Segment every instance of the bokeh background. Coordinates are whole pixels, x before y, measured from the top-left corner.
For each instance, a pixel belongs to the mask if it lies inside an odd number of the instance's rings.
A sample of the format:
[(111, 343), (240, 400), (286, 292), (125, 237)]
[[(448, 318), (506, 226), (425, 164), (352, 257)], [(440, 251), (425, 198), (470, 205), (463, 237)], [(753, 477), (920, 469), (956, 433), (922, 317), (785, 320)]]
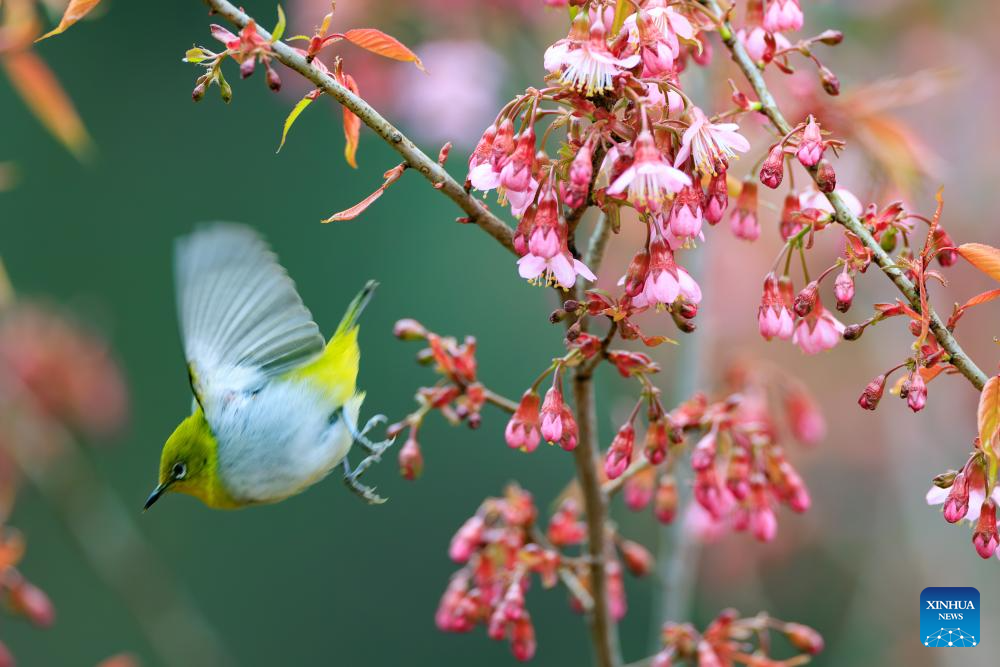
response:
[[(92, 665), (115, 652), (131, 652), (145, 665), (164, 664), (146, 624), (195, 665), (219, 654), (240, 665), (511, 665), (507, 647), (483, 634), (443, 635), (434, 628), (433, 613), (451, 570), (445, 549), (453, 532), (481, 501), (516, 479), (546, 506), (572, 475), (572, 459), (550, 447), (525, 456), (502, 443), (503, 415), (488, 411), (478, 432), (431, 421), (421, 432), (427, 468), (419, 482), (402, 481), (391, 459), (369, 474), (390, 503), (364, 507), (334, 479), (277, 506), (232, 513), (211, 512), (187, 497), (170, 497), (143, 516), (140, 505), (154, 482), (161, 443), (191, 405), (173, 308), (171, 242), (199, 221), (225, 219), (248, 222), (269, 237), (322, 328), (333, 329), (349, 297), (370, 277), (383, 283), (362, 325), (362, 384), (368, 391), (367, 409), (399, 418), (411, 408), (413, 391), (431, 375), (414, 363), (415, 346), (394, 341), (392, 323), (407, 315), (442, 333), (477, 336), (483, 381), (515, 397), (561, 346), (561, 332), (546, 321), (553, 297), (518, 280), (510, 257), (477, 229), (455, 225), (456, 209), (409, 173), (357, 222), (323, 226), (318, 221), (371, 191), (398, 158), (364, 130), (356, 172), (343, 163), (339, 109), (323, 100), (302, 114), (280, 156), (274, 153), (282, 120), (304, 88), (287, 72), (281, 95), (268, 93), (260, 75), (241, 83), (231, 68), (235, 100), (225, 107), (212, 92), (197, 106), (188, 98), (196, 73), (179, 59), (192, 42), (209, 45), (208, 18), (201, 2), (141, 3), (116, 0), (98, 17), (39, 47), (75, 102), (97, 149), (81, 163), (49, 136), (6, 83), (0, 83), (0, 149), (5, 191), (0, 194), (0, 253), (19, 296), (54, 306), (107, 339), (127, 378), (129, 423), (117, 436), (82, 441), (61, 474), (86, 480), (83, 509), (66, 486), (24, 483), (10, 519), (28, 538), (23, 572), (51, 595), (58, 621), (47, 631), (4, 617), (1, 635), (23, 665)], [(655, 353), (664, 390), (677, 396), (696, 386), (711, 390), (733, 362), (775, 364), (799, 376), (817, 396), (829, 421), (825, 442), (790, 454), (814, 493), (814, 509), (802, 516), (781, 515), (779, 539), (765, 546), (739, 535), (706, 546), (616, 507), (624, 532), (668, 554), (659, 577), (629, 582), (629, 612), (620, 629), (627, 659), (648, 656), (663, 617), (704, 623), (726, 605), (751, 614), (761, 609), (820, 628), (829, 646), (816, 665), (993, 665), (1000, 563), (980, 561), (969, 544), (971, 531), (948, 525), (922, 500), (932, 475), (964, 463), (975, 429), (975, 394), (961, 378), (940, 378), (931, 385), (928, 408), (916, 416), (889, 396), (876, 413), (862, 412), (854, 402), (869, 379), (904, 356), (911, 338), (893, 321), (817, 359), (786, 344), (762, 342), (754, 326), (760, 280), (778, 249), (776, 211), (764, 208), (765, 234), (753, 247), (733, 239), (722, 224), (693, 256), (706, 294), (695, 334)], [(821, 54), (842, 79), (846, 110), (872, 104), (907, 126), (920, 168), (900, 196), (929, 214), (936, 186), (945, 185), (945, 223), (953, 238), (999, 244), (995, 106), (999, 100), (994, 3), (911, 0), (802, 1), (811, 27), (843, 29), (846, 43)], [(564, 32), (564, 18), (535, 0), (339, 1), (337, 26), (377, 25), (399, 36), (425, 58), (429, 77), (408, 66), (379, 63), (346, 46), (340, 50), (365, 95), (433, 154), (445, 139), (456, 142), (450, 167), (459, 177), (469, 148), (508, 94), (539, 82), (541, 50)], [(918, 599), (924, 586), (976, 586), (982, 592), (983, 644), (979, 650), (926, 649), (919, 644)], [(588, 664), (589, 646), (582, 620), (569, 611), (563, 593), (533, 590), (528, 597), (540, 641), (535, 665)], [(997, 309), (987, 306), (965, 318), (959, 337), (984, 369), (996, 369)], [(886, 186), (886, 167), (869, 168), (850, 151), (838, 165), (841, 182), (865, 199)], [(986, 278), (959, 264), (934, 296), (941, 309), (989, 286)], [(609, 438), (625, 397), (624, 385), (605, 371), (600, 382), (601, 432)], [(860, 282), (852, 322), (863, 317), (871, 303), (896, 298), (887, 281), (872, 272)], [(328, 7), (322, 0), (299, 0), (287, 6), (291, 34), (309, 32)], [(695, 75), (689, 84), (702, 102), (724, 104), (725, 88)], [(86, 544), (109, 542), (115, 561), (95, 568)], [(624, 266), (629, 242), (617, 239), (605, 267)], [(246, 0), (246, 10), (271, 23), (274, 3)], [(911, 76), (905, 86), (856, 91), (875, 80)]]

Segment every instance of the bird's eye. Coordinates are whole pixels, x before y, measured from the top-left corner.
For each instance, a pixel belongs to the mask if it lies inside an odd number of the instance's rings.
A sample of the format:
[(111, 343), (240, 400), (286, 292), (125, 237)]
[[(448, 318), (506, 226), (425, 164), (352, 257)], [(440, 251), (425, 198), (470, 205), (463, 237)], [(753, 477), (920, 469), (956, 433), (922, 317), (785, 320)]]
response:
[(187, 469), (185, 464), (181, 462), (178, 462), (173, 465), (172, 470), (172, 475), (174, 479), (178, 480), (183, 479), (186, 475)]

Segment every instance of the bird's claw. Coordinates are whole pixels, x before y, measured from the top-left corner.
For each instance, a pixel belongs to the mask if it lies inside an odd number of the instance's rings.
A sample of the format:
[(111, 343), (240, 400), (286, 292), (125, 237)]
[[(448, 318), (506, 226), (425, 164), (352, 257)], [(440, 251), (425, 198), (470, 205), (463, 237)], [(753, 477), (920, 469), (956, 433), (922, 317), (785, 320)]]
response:
[(380, 456), (394, 443), (395, 437), (378, 442), (373, 442), (366, 437), (367, 433), (374, 428), (387, 421), (387, 416), (379, 414), (372, 417), (359, 432), (356, 425), (348, 419), (344, 420), (348, 427), (355, 442), (360, 445), (369, 452), (377, 462)]
[(387, 499), (382, 497), (375, 493), (375, 488), (365, 485), (360, 482), (360, 477), (372, 464), (378, 460), (377, 456), (372, 455), (366, 458), (352, 471), (346, 458), (343, 460), (344, 476), (344, 484), (354, 493), (370, 504), (380, 504), (385, 503)]

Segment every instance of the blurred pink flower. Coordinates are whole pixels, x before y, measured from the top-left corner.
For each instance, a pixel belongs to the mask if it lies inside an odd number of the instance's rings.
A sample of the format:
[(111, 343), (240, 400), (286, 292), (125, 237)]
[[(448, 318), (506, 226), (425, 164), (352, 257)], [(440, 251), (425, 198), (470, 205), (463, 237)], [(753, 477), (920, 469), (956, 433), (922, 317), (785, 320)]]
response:
[(392, 103), (395, 113), (410, 134), (421, 141), (433, 143), (453, 142), (456, 146), (468, 148), (475, 145), (482, 132), (482, 128), (490, 124), (494, 119), (506, 73), (505, 61), (499, 54), (480, 41), (435, 41), (418, 45), (415, 50), (421, 57), (429, 73), (427, 77), (415, 75), (410, 68), (398, 68), (392, 85), (395, 92)]

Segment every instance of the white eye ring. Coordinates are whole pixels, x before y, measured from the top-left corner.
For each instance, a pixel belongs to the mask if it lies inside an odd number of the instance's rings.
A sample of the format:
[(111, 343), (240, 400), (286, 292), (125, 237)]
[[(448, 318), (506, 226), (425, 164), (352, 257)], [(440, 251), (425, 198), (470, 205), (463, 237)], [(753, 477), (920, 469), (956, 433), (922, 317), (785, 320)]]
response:
[(185, 464), (181, 462), (178, 462), (173, 465), (172, 470), (172, 475), (175, 480), (179, 480), (183, 479), (186, 475), (187, 469)]

